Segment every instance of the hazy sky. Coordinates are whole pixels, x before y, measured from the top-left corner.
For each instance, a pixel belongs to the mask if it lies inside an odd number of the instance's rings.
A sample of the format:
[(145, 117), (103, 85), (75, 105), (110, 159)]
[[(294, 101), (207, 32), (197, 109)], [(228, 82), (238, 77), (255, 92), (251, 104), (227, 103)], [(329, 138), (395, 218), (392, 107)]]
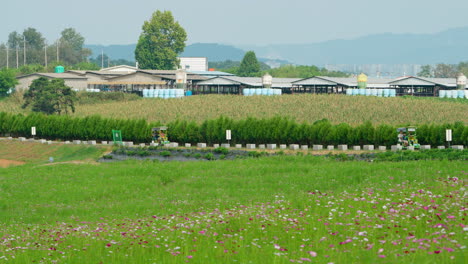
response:
[(462, 0), (284, 0), (115, 0), (9, 0), (1, 3), (0, 22), (0, 43), (6, 41), (9, 33), (15, 30), (21, 32), (28, 27), (34, 27), (43, 34), (50, 43), (56, 39), (64, 28), (73, 27), (85, 37), (87, 44), (125, 44), (136, 43), (144, 21), (149, 19), (154, 10), (171, 10), (176, 20), (188, 31), (188, 44), (197, 42), (233, 44), (240, 45), (253, 44), (257, 45), (287, 43), (308, 43), (336, 39), (348, 39), (370, 34), (387, 32), (398, 33), (433, 33), (456, 27), (468, 27), (468, 0)]

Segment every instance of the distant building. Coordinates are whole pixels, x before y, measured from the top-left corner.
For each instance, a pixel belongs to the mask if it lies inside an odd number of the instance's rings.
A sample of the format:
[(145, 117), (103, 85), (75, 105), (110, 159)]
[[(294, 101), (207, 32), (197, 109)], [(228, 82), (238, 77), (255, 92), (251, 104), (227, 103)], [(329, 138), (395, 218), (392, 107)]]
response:
[[(177, 70), (143, 70), (130, 66), (123, 65), (103, 69), (99, 71), (84, 71), (72, 70), (62, 73), (35, 73), (17, 77), (19, 83), (15, 88), (19, 90), (27, 90), (34, 80), (43, 77), (50, 79), (60, 78), (64, 80), (66, 85), (78, 91), (86, 91), (90, 88), (94, 91), (120, 91), (141, 94), (144, 89), (167, 89), (178, 88), (176, 77)], [(228, 73), (216, 71), (199, 71), (185, 70), (186, 74), (184, 89), (195, 94), (208, 94), (212, 93), (227, 94), (242, 94), (244, 88), (263, 88), (264, 84), (261, 77), (239, 77)], [(367, 89), (395, 89), (397, 96), (407, 95), (422, 96), (438, 96), (440, 90), (452, 90), (467, 88), (466, 81), (460, 85), (456, 78), (428, 78), (409, 76), (395, 78), (366, 78), (366, 85)], [(316, 76), (308, 78), (272, 78), (271, 88), (281, 89), (283, 94), (294, 93), (338, 93), (345, 94), (348, 89), (355, 89), (359, 87), (358, 78), (354, 77), (346, 78)]]
[(180, 62), (179, 69), (183, 69), (190, 72), (191, 71), (208, 71), (208, 61), (206, 57), (179, 57)]
[(132, 73), (137, 71), (139, 69), (136, 67), (125, 65), (117, 65), (119, 66), (115, 66), (106, 68), (103, 68), (99, 71), (104, 72), (113, 72)]
[(17, 90), (27, 90), (33, 81), (41, 77), (44, 77), (50, 80), (58, 78), (63, 79), (66, 85), (73, 88), (77, 90), (86, 90), (88, 83), (88, 78), (72, 73), (34, 73), (26, 75), (17, 77), (18, 83), (16, 87)]

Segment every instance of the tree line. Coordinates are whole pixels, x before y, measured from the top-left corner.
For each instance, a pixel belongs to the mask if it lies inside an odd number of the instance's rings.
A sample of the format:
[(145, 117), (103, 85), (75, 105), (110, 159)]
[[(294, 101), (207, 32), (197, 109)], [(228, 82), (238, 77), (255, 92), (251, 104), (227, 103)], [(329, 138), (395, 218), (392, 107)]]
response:
[(99, 54), (94, 58), (90, 57), (92, 54), (91, 50), (84, 47), (85, 39), (82, 35), (73, 28), (67, 28), (62, 31), (59, 38), (50, 44), (37, 29), (30, 27), (20, 33), (13, 31), (8, 36), (8, 42), (0, 44), (0, 69), (5, 68), (12, 69), (16, 75), (23, 75), (38, 72), (53, 72), (56, 66), (61, 65), (70, 70), (98, 70), (102, 67), (109, 67), (113, 65), (133, 65), (136, 63), (129, 61), (120, 59), (115, 61), (105, 54)]
[[(324, 119), (311, 124), (307, 123), (298, 123), (291, 119), (280, 117), (265, 119), (248, 118), (243, 120), (235, 120), (224, 117), (212, 120), (207, 120), (200, 124), (191, 121), (179, 120), (167, 123), (169, 140), (174, 142), (195, 144), (201, 142), (210, 144), (226, 142), (225, 131), (229, 128), (232, 132), (232, 144), (268, 144), (272, 143), (281, 144), (306, 144), (310, 146), (314, 144), (329, 145), (345, 144), (350, 145), (362, 145), (366, 144), (390, 146), (396, 144), (397, 140), (396, 126), (383, 124), (375, 126), (370, 122), (366, 122), (358, 126), (354, 127), (344, 123), (335, 125)], [(0, 134), (9, 134), (13, 136), (30, 137), (31, 127), (36, 126), (38, 137), (49, 139), (72, 140), (76, 139), (85, 140), (112, 140), (111, 129), (121, 130), (124, 141), (132, 141), (136, 143), (151, 142), (151, 128), (161, 126), (160, 122), (149, 123), (142, 119), (138, 120), (130, 120), (107, 118), (92, 116), (81, 118), (72, 117), (65, 115), (60, 116), (56, 115), (32, 114), (27, 115), (6, 113), (2, 112), (0, 116)], [(419, 144), (428, 144), (434, 146), (445, 145), (445, 130), (451, 127), (453, 140), (452, 144), (468, 145), (468, 127), (461, 122), (451, 124), (421, 124), (417, 129)]]
[(45, 67), (56, 62), (66, 65), (73, 65), (85, 61), (92, 54), (89, 49), (84, 48), (84, 44), (85, 40), (83, 36), (73, 28), (65, 28), (60, 34), (59, 38), (52, 43), (47, 43), (41, 32), (34, 28), (31, 27), (24, 29), (22, 33), (13, 30), (8, 36), (8, 42), (0, 44), (0, 67), (19, 68), (28, 65), (42, 65)]
[(456, 78), (458, 73), (462, 73), (466, 76), (468, 76), (468, 61), (464, 62), (460, 62), (457, 64), (445, 64), (441, 63), (434, 66), (430, 65), (422, 65), (421, 70), (418, 74), (418, 76), (422, 77), (433, 78)]
[(254, 51), (247, 51), (241, 62), (238, 62), (229, 60), (221, 62), (209, 62), (209, 67), (212, 68), (234, 74), (235, 75), (245, 77), (261, 77), (267, 73), (276, 78), (306, 78), (314, 76), (343, 77), (347, 77), (350, 75), (344, 72), (332, 71), (328, 71), (327, 69), (318, 67), (313, 65), (309, 66), (301, 65), (283, 65), (277, 68), (271, 68), (266, 64), (262, 62), (259, 62)]

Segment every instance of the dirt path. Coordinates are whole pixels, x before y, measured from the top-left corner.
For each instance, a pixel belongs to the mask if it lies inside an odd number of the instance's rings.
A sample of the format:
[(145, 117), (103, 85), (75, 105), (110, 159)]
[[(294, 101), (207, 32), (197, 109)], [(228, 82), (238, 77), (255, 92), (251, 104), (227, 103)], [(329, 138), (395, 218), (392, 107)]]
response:
[(56, 162), (48, 163), (40, 165), (41, 166), (47, 166), (63, 164), (86, 164), (99, 165), (101, 164), (93, 160), (74, 160), (72, 161)]
[(6, 168), (10, 166), (16, 166), (25, 164), (25, 162), (20, 161), (8, 160), (4, 159), (0, 159), (0, 167), (2, 168)]

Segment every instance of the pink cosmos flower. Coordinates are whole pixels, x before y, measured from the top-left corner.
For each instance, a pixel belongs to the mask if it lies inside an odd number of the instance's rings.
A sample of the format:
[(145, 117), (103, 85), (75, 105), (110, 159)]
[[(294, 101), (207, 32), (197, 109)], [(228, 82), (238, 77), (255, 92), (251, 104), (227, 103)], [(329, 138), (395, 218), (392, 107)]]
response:
[(346, 244), (352, 242), (352, 239), (346, 239), (346, 240), (339, 243), (341, 245)]
[(316, 257), (317, 255), (317, 253), (313, 251), (309, 251), (308, 253), (313, 257)]
[(379, 258), (386, 258), (386, 256), (384, 255), (378, 255)]

